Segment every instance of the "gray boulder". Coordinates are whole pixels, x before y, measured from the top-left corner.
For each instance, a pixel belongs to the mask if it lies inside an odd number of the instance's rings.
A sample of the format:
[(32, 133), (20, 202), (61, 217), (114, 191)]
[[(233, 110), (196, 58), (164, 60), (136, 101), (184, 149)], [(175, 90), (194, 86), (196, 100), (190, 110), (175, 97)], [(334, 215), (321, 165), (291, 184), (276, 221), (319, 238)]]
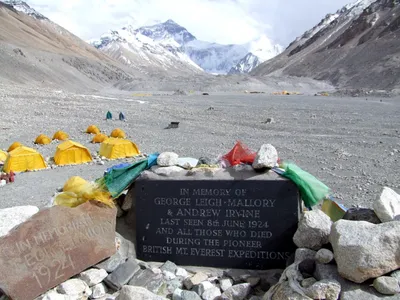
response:
[(295, 261), (293, 262), (301, 262), (307, 259), (314, 259), (316, 255), (317, 252), (313, 250), (305, 248), (297, 248), (295, 252)]
[(323, 280), (315, 283), (311, 286), (306, 289), (305, 292), (306, 295), (313, 299), (314, 299), (337, 300), (339, 297), (341, 289), (340, 283), (334, 280)]
[(356, 221), (340, 220), (334, 223), (330, 237), (330, 241), (333, 247), (335, 259), (337, 263), (340, 275), (347, 279), (357, 283), (361, 283), (368, 279), (378, 277), (400, 268), (400, 222), (389, 222), (376, 225), (365, 221)]
[(334, 254), (330, 250), (326, 249), (321, 249), (316, 253), (315, 258), (319, 263), (327, 264), (331, 262), (334, 258)]
[(39, 208), (35, 206), (18, 206), (2, 209), (0, 209), (0, 237), (6, 235), (14, 227), (24, 222), (39, 211)]
[(150, 169), (156, 174), (162, 176), (168, 177), (180, 174), (185, 171), (184, 169), (178, 166), (172, 166), (166, 167), (154, 166)]
[(293, 240), (297, 247), (302, 248), (308, 248), (314, 250), (318, 250), (325, 244), (329, 243), (329, 234), (330, 236), (332, 222), (330, 218), (320, 210), (314, 210), (312, 211), (307, 211), (303, 214), (298, 226), (298, 228), (293, 238)]
[(384, 188), (379, 198), (374, 202), (373, 207), (376, 214), (382, 222), (389, 222), (395, 220), (400, 220), (400, 195), (388, 187), (384, 187)]
[(246, 298), (249, 294), (251, 289), (251, 285), (248, 283), (244, 283), (242, 284), (238, 284), (233, 286), (229, 288), (225, 291), (224, 292), (222, 296), (233, 300), (242, 300)]
[(381, 276), (383, 277), (376, 278), (373, 283), (374, 288), (380, 293), (386, 295), (392, 295), (399, 294), (400, 292), (400, 286), (398, 281), (396, 278), (387, 276)]
[(270, 144), (263, 144), (259, 150), (252, 165), (254, 169), (272, 168), (276, 166), (277, 165), (278, 157), (278, 153), (275, 147)]
[(130, 286), (123, 286), (119, 294), (116, 299), (117, 300), (167, 300), (167, 298), (162, 297), (155, 294), (142, 287)]
[(267, 293), (262, 299), (263, 300), (310, 300), (310, 298), (306, 296), (304, 296), (294, 291), (291, 287), (288, 281), (285, 281), (280, 284), (279, 285), (276, 290), (271, 299)]

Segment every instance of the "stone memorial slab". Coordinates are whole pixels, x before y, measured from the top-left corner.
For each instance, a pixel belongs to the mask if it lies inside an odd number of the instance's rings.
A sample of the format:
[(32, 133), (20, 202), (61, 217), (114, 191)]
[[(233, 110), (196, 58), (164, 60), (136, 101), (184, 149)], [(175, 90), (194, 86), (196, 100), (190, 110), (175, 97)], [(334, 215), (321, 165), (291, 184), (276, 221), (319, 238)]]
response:
[(225, 174), (212, 179), (198, 177), (188, 181), (188, 176), (164, 179), (156, 176), (141, 176), (136, 183), (136, 222), (137, 254), (139, 259), (147, 261), (171, 261), (180, 265), (206, 266), (250, 269), (285, 268), (286, 260), (297, 249), (291, 240), (297, 228), (300, 211), (300, 201), (297, 187), (292, 182), (280, 178), (273, 173), (258, 175), (254, 172), (250, 172), (251, 176), (236, 176), (232, 178), (226, 171)]
[(8, 235), (0, 238), (0, 289), (13, 300), (31, 300), (91, 266), (116, 253), (115, 236), (116, 209), (100, 206), (94, 202), (87, 202), (77, 207), (73, 208), (56, 206), (42, 210), (23, 223), (11, 230)]

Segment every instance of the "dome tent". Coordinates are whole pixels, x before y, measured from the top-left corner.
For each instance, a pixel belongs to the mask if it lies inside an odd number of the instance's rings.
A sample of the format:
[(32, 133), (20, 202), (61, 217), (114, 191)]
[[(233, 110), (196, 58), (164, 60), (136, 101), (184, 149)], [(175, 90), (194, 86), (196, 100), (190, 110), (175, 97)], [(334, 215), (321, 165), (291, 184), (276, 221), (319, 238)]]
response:
[(82, 145), (74, 141), (68, 140), (59, 145), (58, 146), (54, 158), (55, 163), (58, 165), (81, 164), (92, 161), (92, 157), (88, 149)]
[(100, 132), (99, 128), (95, 125), (92, 125), (88, 126), (88, 127), (86, 131), (86, 133), (91, 134), (99, 134)]
[(98, 134), (96, 134), (93, 138), (91, 142), (94, 143), (101, 143), (107, 139), (108, 137), (107, 135), (100, 133)]
[(53, 140), (57, 140), (64, 141), (68, 139), (69, 137), (70, 136), (66, 133), (62, 131), (58, 131), (54, 134), (53, 139)]
[(46, 145), (51, 143), (51, 139), (47, 136), (43, 134), (40, 134), (35, 140), (34, 144)]
[(126, 138), (126, 134), (125, 133), (122, 129), (118, 128), (114, 129), (111, 133), (110, 136), (114, 138)]
[(123, 139), (117, 138), (109, 138), (103, 142), (100, 147), (99, 155), (105, 157), (109, 159), (116, 159), (136, 156), (140, 153), (138, 148), (136, 144), (131, 141)]
[(8, 152), (10, 152), (17, 148), (21, 146), (24, 146), (19, 142), (13, 142), (15, 143), (11, 144), (7, 151)]
[(10, 171), (19, 172), (37, 170), (46, 168), (46, 165), (44, 159), (40, 153), (33, 149), (24, 146), (20, 146), (10, 152), (5, 162), (3, 169), (4, 172), (9, 173)]

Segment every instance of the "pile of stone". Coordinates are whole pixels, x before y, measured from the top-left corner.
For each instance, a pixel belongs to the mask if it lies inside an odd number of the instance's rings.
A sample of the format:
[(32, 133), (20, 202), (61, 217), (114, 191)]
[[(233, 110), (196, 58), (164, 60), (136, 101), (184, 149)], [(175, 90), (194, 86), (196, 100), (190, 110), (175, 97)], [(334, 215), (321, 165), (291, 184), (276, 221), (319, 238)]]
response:
[(209, 268), (195, 267), (182, 268), (169, 261), (163, 263), (150, 263), (137, 260), (135, 254), (135, 246), (117, 233), (118, 251), (111, 257), (68, 280), (37, 298), (41, 300), (76, 299), (92, 299), (109, 300), (113, 299), (124, 300), (137, 300), (141, 299), (152, 300), (172, 299), (177, 300), (214, 300), (218, 299), (233, 300), (249, 299), (254, 300), (261, 300), (266, 291), (272, 286), (278, 282), (283, 270), (278, 269), (261, 271), (245, 270), (225, 270)]
[(329, 217), (319, 210), (308, 211), (303, 214), (293, 239), (297, 247), (293, 263), (284, 272), (278, 284), (271, 288), (262, 300), (272, 300), (295, 299), (299, 300), (314, 299), (340, 300), (369, 299), (400, 299), (400, 196), (389, 188), (385, 187), (381, 195), (374, 204), (373, 209), (350, 209), (342, 219), (333, 224)]

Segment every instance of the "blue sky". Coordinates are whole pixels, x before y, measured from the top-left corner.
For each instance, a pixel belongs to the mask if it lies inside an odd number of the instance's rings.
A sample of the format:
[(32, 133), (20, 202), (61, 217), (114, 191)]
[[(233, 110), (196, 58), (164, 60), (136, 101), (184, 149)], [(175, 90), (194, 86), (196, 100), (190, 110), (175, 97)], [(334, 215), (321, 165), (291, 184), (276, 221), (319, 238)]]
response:
[(224, 44), (235, 43), (244, 43), (256, 39), (263, 33), (276, 43), (286, 46), (298, 36), (315, 25), (328, 13), (332, 13), (352, 1), (346, 0), (166, 0), (36, 0), (26, 0), (28, 4), (57, 23), (85, 40), (98, 37), (110, 29), (118, 29), (128, 24), (136, 26), (150, 25), (171, 19), (185, 27), (199, 39), (211, 42), (216, 42)]

